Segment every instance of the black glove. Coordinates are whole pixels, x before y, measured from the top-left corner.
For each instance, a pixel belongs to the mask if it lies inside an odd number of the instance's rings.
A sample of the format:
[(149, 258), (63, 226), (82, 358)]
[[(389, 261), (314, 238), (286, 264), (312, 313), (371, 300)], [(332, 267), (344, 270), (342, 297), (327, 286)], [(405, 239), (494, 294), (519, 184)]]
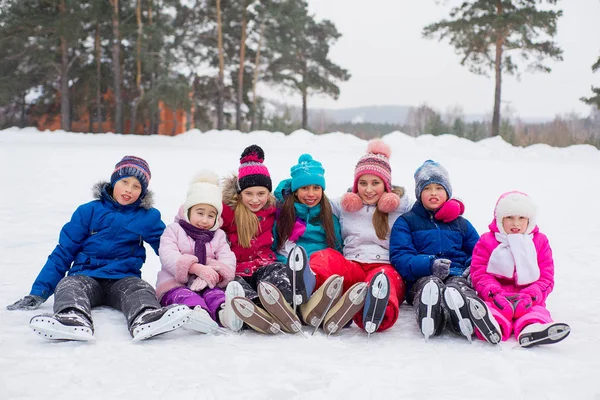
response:
[(39, 308), (41, 304), (45, 303), (45, 299), (39, 296), (35, 295), (28, 295), (5, 308), (8, 310), (31, 310)]
[(447, 259), (435, 259), (431, 267), (431, 271), (433, 275), (443, 280), (444, 279), (449, 275), (449, 270), (451, 265), (451, 261)]

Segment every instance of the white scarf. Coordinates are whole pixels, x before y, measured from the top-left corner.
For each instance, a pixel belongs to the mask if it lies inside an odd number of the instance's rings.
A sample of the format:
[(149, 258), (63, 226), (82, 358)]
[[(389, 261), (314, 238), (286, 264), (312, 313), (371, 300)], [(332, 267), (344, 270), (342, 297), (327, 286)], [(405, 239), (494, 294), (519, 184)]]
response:
[(537, 261), (537, 252), (533, 240), (533, 234), (507, 234), (495, 233), (495, 237), (500, 243), (493, 251), (490, 257), (487, 268), (488, 273), (499, 276), (509, 278), (513, 278), (516, 270), (516, 285), (526, 285), (538, 280), (540, 276), (540, 270)]

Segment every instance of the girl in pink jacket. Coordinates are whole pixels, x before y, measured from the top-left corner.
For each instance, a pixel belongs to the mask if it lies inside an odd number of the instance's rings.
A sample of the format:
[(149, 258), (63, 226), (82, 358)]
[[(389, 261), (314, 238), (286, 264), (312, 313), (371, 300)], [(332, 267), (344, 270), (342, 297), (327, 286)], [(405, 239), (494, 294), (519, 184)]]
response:
[(218, 329), (217, 321), (228, 327), (237, 322), (231, 320), (237, 318), (234, 313), (224, 307), (225, 295), (223, 290), (235, 275), (236, 259), (227, 242), (225, 233), (219, 228), (222, 223), (222, 194), (218, 184), (218, 178), (213, 172), (205, 171), (197, 175), (188, 191), (186, 201), (180, 208), (174, 222), (167, 226), (160, 240), (159, 254), (162, 268), (158, 273), (156, 288), (157, 295), (162, 305), (181, 304), (193, 308), (186, 327), (205, 333), (213, 332)]
[(494, 214), (494, 219), (489, 226), (490, 232), (483, 234), (474, 249), (470, 272), (474, 288), (490, 307), (492, 313), (502, 330), (502, 339), (507, 340), (513, 331), (521, 346), (528, 347), (540, 344), (553, 344), (569, 336), (570, 328), (566, 323), (554, 323), (544, 304), (554, 285), (554, 264), (551, 250), (547, 237), (539, 231), (536, 218), (536, 208), (530, 197), (523, 193), (512, 191), (502, 195), (497, 202)]

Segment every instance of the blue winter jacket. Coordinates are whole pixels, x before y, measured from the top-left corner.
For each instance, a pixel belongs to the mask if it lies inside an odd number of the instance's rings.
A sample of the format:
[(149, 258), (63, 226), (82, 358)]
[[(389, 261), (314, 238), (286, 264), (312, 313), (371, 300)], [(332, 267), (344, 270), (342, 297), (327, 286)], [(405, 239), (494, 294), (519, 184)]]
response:
[(398, 218), (393, 226), (390, 236), (390, 261), (406, 282), (408, 292), (416, 280), (422, 277), (431, 275), (431, 265), (436, 258), (443, 258), (451, 260), (450, 276), (460, 276), (470, 263), (474, 247), (480, 236), (469, 221), (461, 216), (448, 224), (434, 219), (433, 213), (429, 211), (419, 201), (414, 204), (412, 209)]
[(141, 269), (146, 257), (143, 241), (149, 243), (158, 255), (159, 240), (165, 228), (159, 211), (152, 207), (152, 193), (148, 192), (143, 198), (128, 206), (122, 206), (111, 197), (112, 189), (109, 183), (100, 183), (94, 186), (94, 195), (97, 199), (78, 207), (71, 219), (61, 230), (58, 244), (49, 257), (34, 283), (30, 294), (40, 296), (46, 299), (53, 294), (58, 282), (66, 275), (84, 275), (97, 278), (119, 279), (130, 276), (141, 277)]
[[(303, 234), (296, 240), (295, 244), (303, 247), (309, 257), (314, 252), (328, 248), (325, 232), (318, 218), (321, 210), (321, 204), (311, 207), (295, 201), (294, 205), (296, 216), (296, 224), (302, 224), (305, 228)], [(279, 205), (284, 201), (286, 196), (291, 194), (291, 179), (286, 179), (280, 183), (273, 193)], [(289, 252), (279, 248), (279, 244), (277, 241), (277, 218), (273, 230), (273, 234), (274, 238), (273, 249), (276, 253), (278, 262), (286, 263)], [(335, 250), (342, 252), (342, 242), (341, 229), (338, 217), (332, 214), (336, 241)]]

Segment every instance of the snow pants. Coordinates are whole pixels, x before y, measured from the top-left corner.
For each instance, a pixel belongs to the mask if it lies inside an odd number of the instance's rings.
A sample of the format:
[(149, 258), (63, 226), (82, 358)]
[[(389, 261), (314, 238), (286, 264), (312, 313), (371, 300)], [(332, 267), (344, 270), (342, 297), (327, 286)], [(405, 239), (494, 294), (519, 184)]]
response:
[(184, 287), (177, 287), (170, 290), (163, 295), (160, 302), (162, 306), (167, 306), (173, 304), (180, 304), (185, 305), (193, 309), (194, 307), (199, 306), (208, 312), (214, 321), (218, 321), (217, 314), (225, 300), (225, 294), (223, 290), (219, 288), (207, 288), (198, 293)]
[[(378, 273), (382, 271), (388, 278), (390, 282), (390, 297), (385, 312), (384, 318), (377, 331), (384, 331), (392, 327), (398, 318), (399, 312), (399, 305), (404, 301), (405, 291), (405, 286), (403, 281), (398, 272), (388, 263), (364, 263), (348, 260), (340, 253), (332, 249), (326, 249), (313, 253), (310, 257), (310, 267), (316, 276), (316, 291), (331, 275), (336, 274), (344, 277), (343, 290), (346, 291), (353, 285), (359, 282), (369, 282)], [(358, 311), (353, 320), (361, 329), (363, 328), (362, 311)]]
[[(528, 325), (535, 323), (541, 323), (543, 324), (553, 322), (553, 321), (549, 312), (545, 307), (545, 305), (533, 305), (527, 313), (517, 319), (509, 320), (504, 316), (493, 302), (486, 301), (486, 303), (491, 310), (492, 314), (500, 326), (502, 331), (502, 340), (506, 341), (511, 335), (514, 332), (515, 337), (518, 337), (522, 330)], [(480, 334), (477, 332), (478, 338)]]
[(149, 309), (160, 309), (161, 307), (153, 287), (142, 279), (134, 276), (118, 279), (110, 279), (94, 278), (82, 275), (66, 276), (58, 282), (54, 295), (54, 313), (60, 313), (70, 309), (80, 312), (92, 322), (91, 308), (105, 305), (123, 312), (129, 328), (137, 316), (143, 311)]
[(258, 268), (251, 276), (247, 277), (236, 276), (235, 280), (240, 283), (244, 290), (246, 298), (260, 305), (260, 303), (257, 291), (258, 284), (262, 281), (270, 283), (277, 287), (281, 292), (285, 300), (290, 304), (292, 304), (292, 286), (289, 277), (286, 272), (287, 266), (279, 262), (274, 262), (274, 263)]

